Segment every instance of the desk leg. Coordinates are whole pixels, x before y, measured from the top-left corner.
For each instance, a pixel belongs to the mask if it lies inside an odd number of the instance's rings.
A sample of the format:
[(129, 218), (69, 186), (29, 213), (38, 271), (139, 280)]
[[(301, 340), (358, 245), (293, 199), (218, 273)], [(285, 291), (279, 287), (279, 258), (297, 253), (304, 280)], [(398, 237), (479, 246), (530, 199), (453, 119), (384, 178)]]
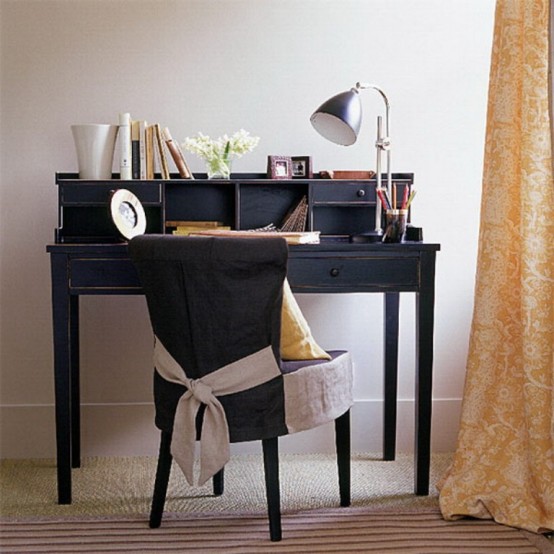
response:
[(79, 296), (70, 296), (70, 319), (69, 324), (70, 334), (69, 341), (70, 339), (71, 387), (71, 463), (72, 468), (79, 468), (81, 464), (80, 457), (80, 356), (79, 333)]
[(383, 459), (387, 461), (395, 460), (396, 444), (397, 408), (397, 390), (398, 356), (399, 314), (399, 293), (385, 293), (384, 302), (384, 409), (383, 418), (384, 422), (383, 437)]
[(429, 491), (430, 454), (431, 432), (432, 398), (432, 373), (433, 359), (434, 309), (435, 253), (422, 253), (421, 260), (421, 282), (420, 291), (416, 296), (416, 358), (417, 362), (416, 375), (415, 406), (415, 494), (422, 495), (427, 495)]
[(68, 285), (68, 258), (64, 255), (51, 254), (52, 293), (54, 361), (55, 405), (57, 458), (58, 500), (59, 504), (71, 504), (71, 377), (70, 373), (71, 363), (70, 336), (71, 313), (72, 309)]

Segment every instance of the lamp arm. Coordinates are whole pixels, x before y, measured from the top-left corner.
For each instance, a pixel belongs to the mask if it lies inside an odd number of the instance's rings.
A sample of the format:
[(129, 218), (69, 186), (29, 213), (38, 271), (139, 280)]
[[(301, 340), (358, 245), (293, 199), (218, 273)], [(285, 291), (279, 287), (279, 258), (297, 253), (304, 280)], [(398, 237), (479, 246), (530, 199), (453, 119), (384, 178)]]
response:
[(357, 82), (355, 86), (355, 90), (361, 90), (370, 88), (376, 90), (380, 94), (384, 101), (386, 110), (385, 117), (385, 132), (386, 136), (383, 138), (385, 139), (381, 147), (386, 150), (390, 148), (390, 103), (387, 96), (383, 90), (378, 86), (373, 84), (363, 83)]
[(371, 88), (378, 91), (383, 98), (387, 109), (391, 108), (389, 102), (388, 98), (382, 89), (378, 86), (373, 84), (363, 83), (357, 82), (355, 86), (355, 88), (361, 90)]
[(390, 150), (391, 146), (390, 133), (390, 104), (387, 96), (383, 90), (377, 85), (357, 82), (354, 90), (357, 91), (370, 88), (375, 90), (380, 94), (384, 101), (386, 110), (385, 111), (385, 137), (378, 137), (376, 147), (380, 150), (387, 150), (387, 188), (390, 195), (391, 193), (392, 184), (391, 165), (391, 154)]

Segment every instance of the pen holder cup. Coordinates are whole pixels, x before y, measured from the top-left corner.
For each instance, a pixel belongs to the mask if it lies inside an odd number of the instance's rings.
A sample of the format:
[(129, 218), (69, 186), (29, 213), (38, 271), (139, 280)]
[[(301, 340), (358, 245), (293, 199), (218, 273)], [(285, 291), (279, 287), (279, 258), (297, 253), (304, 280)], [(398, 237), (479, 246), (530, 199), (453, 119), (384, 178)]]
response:
[(406, 229), (408, 210), (398, 209), (391, 210), (387, 210), (385, 215), (386, 217), (386, 225), (383, 240), (384, 243), (399, 243), (403, 241)]

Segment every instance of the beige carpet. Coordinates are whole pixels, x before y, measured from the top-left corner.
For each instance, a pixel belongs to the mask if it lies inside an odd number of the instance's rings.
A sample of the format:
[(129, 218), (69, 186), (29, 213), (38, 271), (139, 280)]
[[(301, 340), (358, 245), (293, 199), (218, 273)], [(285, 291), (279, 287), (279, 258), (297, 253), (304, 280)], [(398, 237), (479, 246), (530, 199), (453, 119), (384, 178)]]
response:
[[(84, 460), (82, 468), (74, 471), (74, 503), (69, 506), (56, 505), (55, 465), (52, 460), (5, 461), (0, 464), (1, 503), (0, 551), (4, 553), (38, 553), (205, 552), (209, 553), (330, 552), (477, 554), (552, 554), (554, 547), (546, 538), (486, 521), (468, 520), (445, 522), (438, 511), (436, 490), (433, 486), (429, 497), (413, 496), (413, 462), (411, 456), (399, 456), (395, 462), (381, 462), (376, 456), (357, 454), (352, 461), (353, 504), (351, 508), (339, 508), (335, 462), (332, 456), (282, 455), (281, 479), (282, 483), (283, 542), (269, 543), (261, 458), (257, 456), (234, 457), (226, 469), (225, 495), (214, 498), (209, 486), (192, 490), (177, 469), (173, 471), (164, 518), (161, 529), (149, 530), (147, 522), (155, 464), (155, 458), (96, 458)], [(450, 455), (433, 456), (431, 480), (434, 484), (449, 464)]]
[[(156, 457), (133, 457), (129, 458), (86, 458), (79, 469), (73, 470), (73, 504), (63, 506), (57, 505), (56, 468), (54, 460), (5, 460), (0, 463), (0, 515), (11, 516), (144, 514), (149, 512), (155, 474)], [(413, 495), (413, 456), (402, 454), (394, 462), (383, 462), (377, 454), (356, 454), (352, 458), (352, 506), (389, 509), (437, 507), (437, 492), (434, 485), (447, 468), (452, 457), (448, 454), (433, 455), (431, 469), (431, 494), (427, 497)], [(197, 489), (188, 485), (178, 467), (174, 463), (170, 481), (166, 511), (178, 513), (213, 512), (266, 512), (266, 503), (262, 460), (261, 455), (233, 456), (226, 467), (225, 494), (217, 498), (211, 495), (211, 483)], [(322, 508), (335, 508), (338, 503), (338, 484), (336, 462), (333, 455), (316, 454), (312, 455), (281, 455), (281, 492), (283, 512)]]

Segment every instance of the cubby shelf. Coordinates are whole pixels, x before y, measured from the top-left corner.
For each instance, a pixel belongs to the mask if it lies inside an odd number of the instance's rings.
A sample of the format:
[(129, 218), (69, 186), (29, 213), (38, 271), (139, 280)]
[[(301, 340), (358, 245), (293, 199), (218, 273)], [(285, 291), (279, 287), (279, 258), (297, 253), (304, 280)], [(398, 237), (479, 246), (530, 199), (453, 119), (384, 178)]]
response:
[[(290, 210), (305, 196), (309, 200), (306, 230), (320, 231), (322, 236), (345, 237), (371, 230), (375, 227), (376, 194), (376, 180), (335, 180), (319, 178), (283, 180), (271, 180), (258, 173), (232, 174), (231, 180), (208, 180), (205, 174), (196, 174), (194, 180), (184, 180), (174, 176), (168, 180), (120, 180), (118, 174), (113, 174), (112, 179), (104, 181), (80, 180), (76, 173), (56, 173), (59, 198), (58, 226), (55, 235), (56, 243), (97, 243), (116, 242), (120, 239), (110, 217), (108, 207), (111, 194), (118, 189), (127, 189), (137, 196), (145, 209), (147, 220), (146, 233), (166, 233), (165, 222), (175, 220), (200, 221), (219, 221), (224, 225), (240, 230), (264, 227), (272, 223), (278, 227)], [(401, 193), (404, 187), (413, 185), (414, 177), (412, 173), (392, 174), (392, 180)]]

